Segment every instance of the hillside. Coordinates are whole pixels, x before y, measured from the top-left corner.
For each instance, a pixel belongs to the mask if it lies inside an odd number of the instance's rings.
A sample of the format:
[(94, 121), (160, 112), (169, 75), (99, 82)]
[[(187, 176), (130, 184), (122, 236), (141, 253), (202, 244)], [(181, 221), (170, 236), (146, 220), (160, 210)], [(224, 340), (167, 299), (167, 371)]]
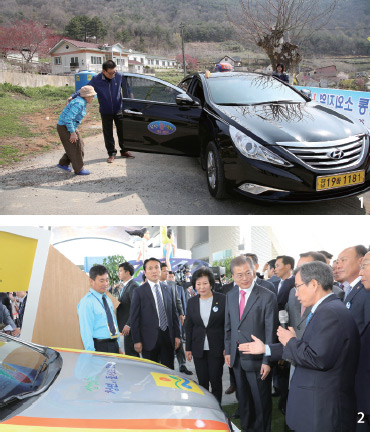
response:
[[(240, 0), (189, 0), (185, 2), (181, 0), (101, 0), (10, 0), (3, 2), (0, 17), (0, 26), (18, 19), (32, 19), (49, 25), (62, 35), (66, 25), (73, 16), (78, 15), (98, 16), (109, 30), (104, 42), (119, 41), (124, 29), (126, 36), (125, 45), (135, 49), (163, 53), (179, 52), (180, 44), (179, 23), (185, 23), (185, 41), (190, 42), (228, 42), (230, 51), (238, 51), (242, 49), (257, 50), (242, 41), (226, 17), (225, 8), (240, 11)], [(306, 55), (319, 54), (344, 55), (369, 55), (369, 43), (367, 39), (369, 32), (370, 5), (369, 0), (339, 0), (335, 13), (325, 30), (320, 31), (305, 41), (299, 41)], [(323, 0), (324, 4), (331, 0)]]

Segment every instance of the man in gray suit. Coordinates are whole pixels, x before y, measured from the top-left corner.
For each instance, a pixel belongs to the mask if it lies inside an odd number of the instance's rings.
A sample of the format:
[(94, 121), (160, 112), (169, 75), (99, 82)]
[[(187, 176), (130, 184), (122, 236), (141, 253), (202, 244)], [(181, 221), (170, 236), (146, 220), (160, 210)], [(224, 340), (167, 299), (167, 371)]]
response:
[[(295, 295), (296, 291), (293, 287), (290, 292), (288, 302), (286, 308), (289, 314), (289, 325), (295, 329), (297, 339), (301, 339), (301, 337), (304, 332), (306, 319), (309, 313), (310, 313), (311, 307), (306, 308), (301, 305), (299, 301)], [(327, 263), (326, 258), (323, 254), (318, 252), (311, 251), (304, 253), (300, 254), (300, 258), (297, 264), (297, 267), (300, 267), (301, 265), (309, 262), (318, 261), (322, 262), (326, 264)], [(345, 293), (337, 286), (333, 286), (332, 292), (342, 299)]]
[(225, 338), (225, 359), (228, 366), (233, 368), (236, 380), (242, 429), (249, 432), (270, 432), (272, 406), (271, 393), (271, 377), (268, 357), (262, 355), (258, 357), (238, 353), (239, 344), (251, 341), (251, 334), (256, 331), (267, 344), (275, 341), (275, 335), (278, 324), (277, 318), (278, 314), (276, 297), (273, 293), (254, 284), (254, 270), (252, 261), (244, 256), (238, 256), (231, 261), (230, 268), (236, 285), (228, 292), (226, 301)]

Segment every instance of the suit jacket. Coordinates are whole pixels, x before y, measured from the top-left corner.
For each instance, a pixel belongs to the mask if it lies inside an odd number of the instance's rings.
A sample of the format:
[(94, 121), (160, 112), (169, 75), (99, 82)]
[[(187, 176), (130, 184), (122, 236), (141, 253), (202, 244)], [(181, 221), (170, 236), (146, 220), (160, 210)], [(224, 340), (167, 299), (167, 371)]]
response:
[(208, 325), (205, 327), (204, 323), (201, 317), (200, 310), (200, 298), (198, 295), (190, 299), (188, 303), (188, 309), (185, 322), (186, 340), (186, 351), (192, 351), (193, 357), (202, 357), (203, 355), (205, 338), (207, 336), (209, 344), (209, 352), (216, 357), (222, 357), (224, 348), (224, 334), (225, 312), (225, 303), (226, 297), (222, 294), (214, 291), (211, 310)]
[(357, 401), (357, 412), (362, 412), (367, 415), (370, 415), (370, 324), (369, 322), (360, 336), (360, 354), (358, 367), (356, 376), (356, 380), (355, 389)]
[(278, 310), (284, 310), (287, 302), (288, 302), (290, 290), (294, 287), (295, 283), (295, 278), (294, 276), (290, 276), (290, 277), (284, 280), (278, 292), (277, 296), (278, 306)]
[(357, 369), (359, 353), (359, 336), (357, 328), (351, 315), (336, 295), (332, 294), (320, 304), (306, 327), (301, 340), (293, 337), (284, 347), (280, 344), (271, 345), (272, 361), (281, 358), (294, 362), (296, 366), (291, 382), (286, 413), (286, 422), (291, 429), (303, 432), (323, 432), (354, 431), (356, 427), (356, 408), (354, 388), (355, 373)]
[(362, 334), (370, 321), (370, 291), (365, 289), (362, 283), (359, 281), (353, 288), (348, 295), (343, 301), (351, 313), (355, 321), (358, 328), (360, 334)]
[(274, 285), (274, 284), (269, 281), (258, 278), (257, 277), (256, 283), (261, 286), (267, 289), (273, 293), (277, 296), (277, 289)]
[(278, 292), (278, 286), (280, 282), (280, 278), (277, 277), (277, 276), (273, 276), (270, 278), (266, 280), (270, 282), (275, 286), (276, 291)]
[(227, 294), (234, 286), (234, 281), (231, 282), (223, 285), (221, 291), (222, 294), (227, 295)]
[[(255, 283), (246, 304), (241, 320), (239, 318), (239, 288), (236, 286), (229, 291), (226, 297), (225, 322), (225, 354), (231, 356), (231, 367), (233, 367), (236, 357), (238, 343), (252, 342), (251, 334), (269, 344), (276, 340), (276, 333), (278, 322), (277, 300), (274, 294), (266, 289), (262, 289)], [(261, 367), (262, 363), (268, 364), (269, 358), (262, 355), (256, 355), (240, 354), (241, 364), (242, 368), (247, 371), (259, 371)]]
[[(131, 331), (134, 344), (142, 342), (144, 351), (152, 351), (157, 343), (159, 327), (159, 321), (155, 301), (149, 283), (147, 282), (135, 289), (133, 293), (130, 312)], [(160, 284), (166, 313), (168, 326), (171, 342), (174, 345), (176, 337), (180, 339), (180, 332), (177, 313), (171, 290), (164, 285)]]
[[(289, 325), (294, 328), (297, 338), (301, 339), (305, 329), (306, 319), (310, 312), (313, 307), (307, 307), (304, 311), (303, 315), (301, 317), (301, 305), (299, 301), (295, 295), (295, 288), (291, 288), (288, 301), (286, 308), (289, 314)], [(332, 291), (336, 295), (341, 301), (345, 292), (338, 287), (334, 285)]]
[(123, 290), (118, 300), (120, 303), (116, 309), (118, 326), (120, 332), (122, 332), (124, 326), (127, 325), (130, 327), (130, 310), (133, 292), (139, 285), (136, 281), (132, 279), (128, 283)]

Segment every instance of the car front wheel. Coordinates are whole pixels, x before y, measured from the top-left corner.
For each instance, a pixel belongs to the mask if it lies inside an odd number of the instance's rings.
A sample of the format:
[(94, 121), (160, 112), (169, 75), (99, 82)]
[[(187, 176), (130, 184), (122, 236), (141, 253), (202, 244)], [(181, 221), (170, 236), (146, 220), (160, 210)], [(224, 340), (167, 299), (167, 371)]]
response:
[(206, 176), (207, 180), (208, 188), (212, 196), (217, 199), (221, 199), (225, 198), (225, 182), (223, 166), (217, 147), (214, 143), (210, 142), (207, 147), (206, 154), (207, 167), (206, 168)]

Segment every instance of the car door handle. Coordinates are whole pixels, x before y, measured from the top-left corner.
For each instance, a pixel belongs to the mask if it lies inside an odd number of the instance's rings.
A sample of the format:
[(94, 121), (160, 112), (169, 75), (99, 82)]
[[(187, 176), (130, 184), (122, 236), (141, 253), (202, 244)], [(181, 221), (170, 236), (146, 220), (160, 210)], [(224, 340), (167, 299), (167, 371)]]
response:
[(137, 115), (143, 115), (143, 113), (138, 111), (134, 111), (127, 109), (125, 109), (124, 112), (128, 114)]

